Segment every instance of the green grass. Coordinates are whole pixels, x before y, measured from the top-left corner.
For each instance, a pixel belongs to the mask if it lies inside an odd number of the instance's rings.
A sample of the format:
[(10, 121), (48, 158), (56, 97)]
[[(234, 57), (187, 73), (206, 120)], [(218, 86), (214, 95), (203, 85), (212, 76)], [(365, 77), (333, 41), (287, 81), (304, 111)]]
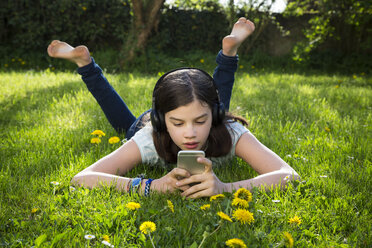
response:
[[(106, 187), (92, 190), (77, 188), (74, 192), (70, 188), (70, 180), (76, 173), (117, 148), (120, 144), (108, 145), (108, 138), (117, 135), (76, 73), (64, 72), (0, 72), (1, 93), (0, 98), (1, 113), (0, 170), (0, 247), (29, 247), (33, 246), (50, 247), (104, 247), (101, 236), (108, 235), (111, 243), (117, 247), (151, 247), (149, 236), (141, 233), (139, 227), (143, 221), (153, 221), (158, 227), (151, 235), (156, 247), (198, 247), (203, 241), (203, 247), (224, 247), (226, 240), (233, 238), (242, 239), (248, 247), (284, 247), (283, 232), (289, 232), (293, 237), (296, 247), (371, 247), (371, 177), (372, 78), (368, 76), (353, 76), (288, 74), (261, 72), (247, 66), (239, 70), (233, 94), (231, 110), (246, 117), (250, 123), (249, 129), (262, 142), (287, 161), (302, 177), (301, 181), (290, 184), (286, 190), (253, 191), (253, 200), (248, 208), (254, 215), (255, 221), (252, 225), (221, 221), (215, 212), (222, 211), (232, 217), (231, 194), (226, 194), (221, 202), (211, 202), (211, 210), (201, 211), (200, 206), (210, 203), (208, 199), (186, 200), (176, 195), (153, 195), (148, 198), (127, 195)], [(124, 74), (106, 74), (109, 80), (137, 116), (150, 107), (152, 90), (158, 75)], [(235, 181), (255, 176), (255, 172), (236, 158), (224, 168), (216, 169), (215, 173), (223, 181)], [(150, 178), (156, 178), (166, 173), (163, 169), (141, 165), (129, 173), (130, 177), (144, 171)], [(97, 128), (107, 133), (100, 145), (90, 144), (91, 132)], [(141, 204), (141, 208), (134, 213), (124, 206), (132, 200)], [(288, 218), (299, 216), (303, 222), (299, 225), (288, 224)], [(167, 199), (174, 203), (174, 214), (167, 207)], [(89, 241), (83, 237), (88, 233), (97, 237)], [(60, 182), (58, 186), (51, 185), (52, 181)]]

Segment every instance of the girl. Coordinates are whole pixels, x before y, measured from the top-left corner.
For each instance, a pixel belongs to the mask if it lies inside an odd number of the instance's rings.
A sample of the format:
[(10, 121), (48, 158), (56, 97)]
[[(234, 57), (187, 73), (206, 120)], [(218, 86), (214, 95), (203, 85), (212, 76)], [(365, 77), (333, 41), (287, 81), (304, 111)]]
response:
[[(214, 80), (204, 71), (194, 68), (183, 68), (168, 72), (159, 79), (154, 88), (152, 109), (146, 112), (136, 119), (122, 100), (104, 77), (101, 70), (90, 56), (88, 50), (84, 45), (74, 48), (64, 42), (54, 41), (48, 46), (48, 54), (52, 57), (68, 59), (79, 65), (78, 72), (101, 107), (111, 124), (118, 132), (125, 131), (128, 141), (115, 151), (96, 162), (73, 177), (72, 183), (89, 187), (95, 187), (103, 183), (109, 185), (114, 184), (118, 190), (129, 192), (137, 192), (147, 196), (151, 191), (164, 192), (182, 191), (181, 195), (186, 197), (193, 198), (205, 197), (224, 192), (232, 192), (242, 187), (249, 189), (262, 186), (267, 187), (284, 185), (288, 179), (296, 180), (299, 175), (285, 162), (277, 155), (262, 144), (242, 125), (235, 120), (239, 120), (246, 124), (245, 120), (227, 113), (229, 106), (234, 79), (234, 73), (237, 68), (237, 50), (240, 45), (254, 30), (254, 24), (245, 18), (240, 18), (234, 26), (231, 33), (223, 39), (222, 49), (217, 56), (216, 61), (218, 65), (214, 73)], [(207, 158), (198, 158), (198, 162), (206, 166), (203, 174), (191, 175), (185, 170), (176, 167), (163, 177), (154, 180), (137, 177), (133, 179), (122, 176), (140, 163), (169, 165), (176, 163), (178, 150), (204, 150)], [(257, 177), (236, 182), (224, 183), (219, 180), (214, 173), (212, 167), (221, 164), (227, 159), (235, 155), (240, 157), (259, 173)]]

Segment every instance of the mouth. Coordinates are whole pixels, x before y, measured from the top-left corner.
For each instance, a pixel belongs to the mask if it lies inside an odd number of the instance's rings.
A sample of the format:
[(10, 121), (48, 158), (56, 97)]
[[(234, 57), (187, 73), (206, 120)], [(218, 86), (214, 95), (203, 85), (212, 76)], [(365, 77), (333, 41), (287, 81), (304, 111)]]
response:
[(198, 147), (199, 143), (197, 142), (187, 142), (189, 143), (184, 143), (184, 146), (188, 149), (196, 149)]

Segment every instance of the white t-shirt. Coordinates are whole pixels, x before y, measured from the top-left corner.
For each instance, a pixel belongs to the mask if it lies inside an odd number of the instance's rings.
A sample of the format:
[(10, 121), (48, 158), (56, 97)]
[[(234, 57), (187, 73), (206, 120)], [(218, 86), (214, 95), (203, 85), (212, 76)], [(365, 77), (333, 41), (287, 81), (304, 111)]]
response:
[[(166, 164), (164, 160), (158, 156), (156, 149), (154, 145), (152, 134), (152, 128), (151, 124), (148, 124), (140, 130), (131, 138), (137, 145), (140, 151), (141, 155), (142, 163), (152, 165), (158, 164), (159, 165), (165, 166)], [(231, 136), (232, 140), (232, 147), (230, 153), (222, 157), (217, 157), (209, 158), (213, 163), (213, 168), (220, 165), (227, 160), (232, 158), (235, 154), (235, 148), (238, 141), (242, 134), (250, 131), (241, 124), (237, 122), (229, 122), (226, 126)]]

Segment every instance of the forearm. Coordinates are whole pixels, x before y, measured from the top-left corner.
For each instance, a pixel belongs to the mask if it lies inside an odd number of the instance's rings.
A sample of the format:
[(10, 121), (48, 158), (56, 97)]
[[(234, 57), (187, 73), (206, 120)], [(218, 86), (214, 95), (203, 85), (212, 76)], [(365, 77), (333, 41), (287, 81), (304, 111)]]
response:
[(291, 180), (295, 180), (299, 179), (299, 175), (293, 170), (292, 171), (286, 170), (279, 170), (275, 171), (260, 175), (256, 177), (249, 179), (235, 182), (231, 183), (226, 183), (225, 187), (225, 191), (228, 192), (234, 192), (234, 191), (239, 189), (240, 188), (245, 188), (250, 190), (254, 188), (255, 187), (259, 188), (263, 187), (266, 190), (273, 187), (281, 187), (281, 188), (285, 187), (286, 183)]
[(73, 177), (71, 181), (71, 183), (78, 186), (82, 186), (86, 187), (91, 188), (102, 186), (115, 186), (116, 189), (123, 192), (127, 192), (126, 188), (131, 179), (126, 177), (122, 177), (110, 174), (99, 172), (87, 172), (83, 173), (80, 173)]

